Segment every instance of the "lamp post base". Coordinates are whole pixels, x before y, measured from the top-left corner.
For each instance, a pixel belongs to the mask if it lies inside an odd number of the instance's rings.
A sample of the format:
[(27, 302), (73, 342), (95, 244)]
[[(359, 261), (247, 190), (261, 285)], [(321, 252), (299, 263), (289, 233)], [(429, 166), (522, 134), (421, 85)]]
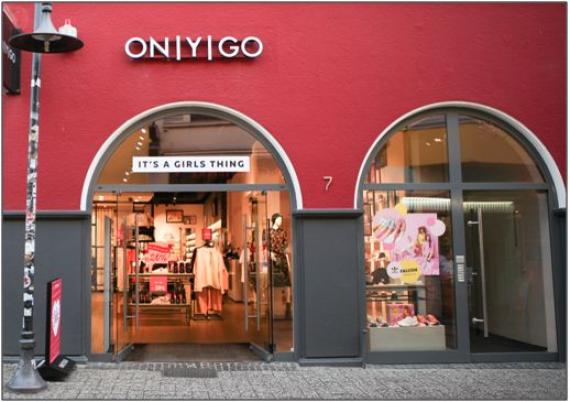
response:
[(38, 392), (47, 388), (47, 384), (32, 364), (34, 358), (33, 353), (33, 349), (28, 349), (23, 351), (18, 368), (8, 383), (7, 388), (11, 391), (21, 393), (33, 393)]

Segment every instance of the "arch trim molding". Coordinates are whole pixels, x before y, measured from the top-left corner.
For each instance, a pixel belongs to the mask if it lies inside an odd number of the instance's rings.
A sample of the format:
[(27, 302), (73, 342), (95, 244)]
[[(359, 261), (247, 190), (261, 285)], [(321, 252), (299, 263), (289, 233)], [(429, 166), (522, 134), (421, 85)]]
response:
[(247, 131), (254, 131), (253, 136), (260, 136), (268, 141), (287, 171), (286, 174), (290, 180), (290, 184), (293, 190), (297, 209), (303, 209), (301, 189), (297, 174), (289, 158), (280, 144), (262, 125), (244, 114), (234, 109), (214, 103), (197, 101), (181, 101), (161, 105), (146, 110), (134, 116), (126, 121), (111, 134), (101, 146), (92, 160), (84, 180), (81, 196), (80, 211), (89, 211), (91, 190), (102, 168), (114, 149), (120, 144), (120, 140), (125, 136), (137, 125), (159, 113), (185, 109), (195, 109), (203, 111), (209, 111), (214, 114), (220, 113), (229, 117), (236, 123), (241, 123)]
[(444, 108), (463, 108), (483, 112), (504, 122), (511, 126), (514, 130), (525, 138), (530, 144), (542, 160), (556, 192), (556, 203), (558, 208), (566, 208), (566, 191), (565, 184), (557, 165), (547, 148), (531, 130), (518, 120), (504, 112), (495, 108), (485, 105), (477, 103), (464, 101), (447, 101), (429, 104), (422, 106), (404, 114), (387, 126), (374, 141), (366, 154), (361, 165), (357, 178), (354, 197), (354, 209), (359, 208), (360, 191), (364, 178), (365, 170), (375, 151), (378, 144), (399, 125), (404, 121), (415, 115), (432, 110)]

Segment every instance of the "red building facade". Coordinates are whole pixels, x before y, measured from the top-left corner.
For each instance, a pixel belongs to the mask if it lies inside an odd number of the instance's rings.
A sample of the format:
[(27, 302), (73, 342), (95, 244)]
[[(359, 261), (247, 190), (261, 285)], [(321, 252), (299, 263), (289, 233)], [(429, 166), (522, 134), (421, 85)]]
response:
[[(551, 213), (565, 211), (566, 149), (566, 64), (567, 28), (565, 4), (442, 4), (386, 3), (353, 4), (127, 3), (70, 3), (55, 3), (53, 17), (56, 28), (69, 18), (86, 45), (80, 51), (69, 54), (43, 56), (39, 155), (38, 214), (47, 214), (91, 212), (90, 201), (82, 205), (89, 179), (89, 169), (104, 143), (126, 122), (160, 106), (180, 102), (204, 102), (237, 111), (262, 126), (274, 138), (288, 158), (297, 184), (293, 221), (297, 221), (298, 251), (311, 247), (301, 240), (309, 222), (320, 221), (309, 214), (355, 213), (349, 220), (358, 228), (363, 176), (372, 151), (390, 128), (416, 112), (441, 107), (466, 107), (500, 120), (500, 115), (522, 124), (538, 140), (536, 150), (557, 201), (551, 204)], [(29, 107), (31, 54), (22, 54), (22, 89), (19, 95), (3, 94), (3, 212), (8, 226), (23, 223), (18, 217), (25, 208), (26, 141)], [(177, 60), (132, 59), (125, 53), (125, 43), (132, 37), (161, 40), (177, 36), (194, 38), (212, 36), (214, 41), (229, 35), (239, 39), (253, 35), (263, 42), (263, 53), (256, 58)], [(295, 345), (304, 345), (296, 358), (362, 358), (362, 353), (311, 352), (311, 341), (310, 312), (300, 313), (311, 296), (298, 290)], [(27, 32), (32, 30), (33, 4), (9, 3), (3, 5), (17, 27)], [(89, 356), (87, 330), (80, 335), (70, 335), (71, 354)], [(350, 245), (356, 271), (362, 254), (358, 241)], [(297, 253), (298, 270), (310, 270), (308, 256)], [(2, 345), (5, 354), (15, 353), (15, 338)], [(356, 310), (357, 326), (364, 327), (365, 312)], [(565, 309), (561, 297), (556, 304), (556, 317)], [(86, 295), (76, 294), (77, 302), (87, 306)], [(47, 221), (45, 230), (53, 230), (54, 221)], [(355, 274), (356, 287), (364, 280)], [(19, 274), (9, 274), (15, 284)]]

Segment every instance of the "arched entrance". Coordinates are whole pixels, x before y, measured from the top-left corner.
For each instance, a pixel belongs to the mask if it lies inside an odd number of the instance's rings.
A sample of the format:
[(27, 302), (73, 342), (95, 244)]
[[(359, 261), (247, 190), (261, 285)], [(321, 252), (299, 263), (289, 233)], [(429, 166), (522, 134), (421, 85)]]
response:
[(366, 282), (362, 311), (366, 324), (365, 352), (369, 361), (404, 361), (413, 362), (542, 359), (557, 359), (559, 349), (559, 298), (556, 284), (559, 277), (556, 240), (552, 210), (565, 206), (565, 191), (562, 179), (550, 155), (534, 135), (516, 120), (496, 110), (471, 103), (460, 102), (433, 105), (406, 115), (384, 132), (370, 151), (362, 167), (355, 197), (356, 206), (363, 209), (364, 267)]
[(158, 107), (138, 115), (121, 126), (103, 145), (91, 165), (83, 189), (81, 207), (92, 214), (92, 229), (90, 235), (91, 353), (121, 359), (146, 360), (241, 360), (250, 358), (248, 348), (265, 359), (272, 359), (275, 354), (291, 354), (293, 350), (293, 265), (292, 212), (303, 206), (295, 171), (279, 143), (260, 125), (237, 111), (214, 104), (199, 102), (179, 102)]

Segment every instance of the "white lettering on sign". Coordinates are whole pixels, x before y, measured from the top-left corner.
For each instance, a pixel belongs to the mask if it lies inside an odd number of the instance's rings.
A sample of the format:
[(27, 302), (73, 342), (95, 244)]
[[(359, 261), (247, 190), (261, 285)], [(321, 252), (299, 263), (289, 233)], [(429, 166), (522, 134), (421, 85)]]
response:
[(194, 38), (177, 35), (173, 38), (166, 37), (160, 40), (150, 37), (147, 41), (140, 37), (133, 37), (127, 40), (124, 47), (125, 52), (131, 59), (140, 59), (146, 57), (154, 58), (161, 57), (167, 59), (174, 59), (179, 62), (183, 57), (196, 59), (200, 57), (199, 48), (205, 49), (206, 53), (203, 57), (210, 61), (214, 59), (214, 53), (223, 58), (234, 58), (241, 55), (251, 59), (259, 57), (263, 52), (264, 47), (262, 42), (257, 36), (247, 36), (241, 40), (232, 36), (225, 36), (216, 42), (210, 34), (204, 38), (200, 36)]
[(132, 171), (135, 173), (153, 173), (176, 172), (250, 172), (250, 156), (216, 156), (214, 157), (133, 157), (132, 162)]

